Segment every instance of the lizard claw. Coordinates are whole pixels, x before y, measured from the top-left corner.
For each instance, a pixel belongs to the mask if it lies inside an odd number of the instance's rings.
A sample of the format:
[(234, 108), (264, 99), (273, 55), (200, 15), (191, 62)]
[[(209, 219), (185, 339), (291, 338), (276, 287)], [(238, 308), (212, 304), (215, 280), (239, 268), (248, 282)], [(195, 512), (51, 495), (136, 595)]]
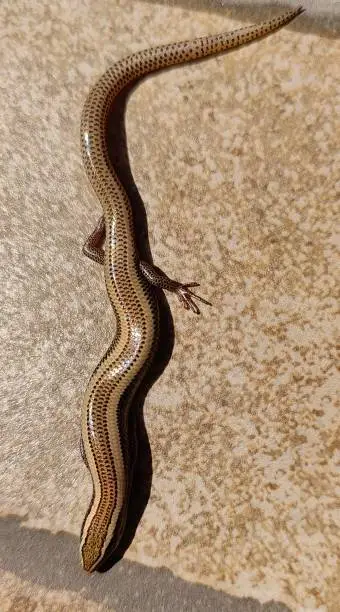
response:
[(178, 283), (176, 288), (174, 290), (180, 302), (186, 310), (192, 310), (196, 315), (200, 314), (200, 310), (195, 302), (194, 298), (198, 300), (207, 305), (212, 305), (211, 303), (195, 293), (191, 289), (191, 287), (198, 287), (200, 283), (188, 283), (186, 284)]

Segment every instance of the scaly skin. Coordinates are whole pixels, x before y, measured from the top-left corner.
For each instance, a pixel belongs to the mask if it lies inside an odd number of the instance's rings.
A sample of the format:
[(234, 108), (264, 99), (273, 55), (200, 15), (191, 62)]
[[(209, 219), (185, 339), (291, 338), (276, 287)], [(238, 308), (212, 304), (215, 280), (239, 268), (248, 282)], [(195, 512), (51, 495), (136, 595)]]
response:
[[(104, 264), (104, 272), (107, 291), (117, 320), (116, 334), (113, 342), (96, 368), (88, 384), (82, 409), (82, 453), (93, 480), (93, 497), (82, 527), (81, 542), (81, 558), (84, 569), (90, 572), (99, 568), (118, 545), (124, 528), (130, 481), (129, 448), (127, 432), (128, 415), (135, 391), (145, 372), (157, 340), (158, 320), (157, 298), (152, 284), (174, 291), (185, 307), (199, 312), (191, 289), (195, 284), (184, 285), (171, 280), (148, 264), (139, 261), (135, 240), (131, 207), (127, 196), (109, 160), (106, 137), (108, 116), (114, 99), (124, 87), (145, 75), (163, 68), (217, 54), (264, 36), (284, 26), (304, 10), (299, 8), (260, 24), (247, 27), (231, 32), (199, 38), (192, 41), (163, 45), (133, 54), (110, 67), (91, 90), (84, 106), (81, 123), (81, 135), (83, 159), (86, 172), (103, 209), (103, 218), (85, 251), (89, 256)], [(106, 233), (105, 253), (99, 248)]]

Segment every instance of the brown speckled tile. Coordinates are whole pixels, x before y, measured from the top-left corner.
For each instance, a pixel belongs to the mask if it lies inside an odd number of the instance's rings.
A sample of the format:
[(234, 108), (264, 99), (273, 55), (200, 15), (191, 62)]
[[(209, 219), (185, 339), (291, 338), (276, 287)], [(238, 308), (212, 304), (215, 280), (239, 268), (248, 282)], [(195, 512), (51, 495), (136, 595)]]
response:
[(80, 612), (113, 612), (114, 608), (109, 608), (97, 602), (92, 602), (69, 590), (55, 590), (48, 588), (39, 587), (30, 581), (20, 579), (13, 573), (0, 570), (1, 589), (1, 608), (3, 612), (66, 612), (71, 609)]
[(194, 584), (181, 579), (165, 568), (153, 568), (124, 559), (108, 573), (88, 575), (79, 567), (77, 549), (77, 537), (64, 533), (52, 534), (44, 530), (30, 529), (23, 526), (17, 518), (12, 516), (0, 520), (0, 535), (1, 539), (0, 558), (4, 573), (0, 574), (2, 603), (9, 604), (11, 612), (27, 612), (27, 610), (52, 610), (58, 612), (63, 610), (126, 612), (171, 612), (175, 610), (179, 612), (227, 612), (291, 612), (287, 606), (277, 601), (269, 601), (263, 604), (251, 597), (233, 597), (221, 591), (199, 584)]
[[(129, 99), (126, 120), (131, 167), (147, 211), (151, 246), (155, 262), (173, 278), (201, 281), (201, 292), (215, 304), (196, 319), (170, 299), (177, 337), (171, 361), (147, 397), (145, 410), (154, 466), (152, 496), (126, 558), (155, 567), (165, 566), (181, 578), (212, 586), (234, 596), (280, 601), (296, 610), (333, 610), (338, 601), (336, 563), (338, 507), (336, 495), (336, 436), (338, 385), (335, 368), (338, 238), (336, 231), (339, 167), (337, 114), (339, 42), (308, 31), (297, 23), (270, 37), (223, 57), (157, 74), (138, 87)], [(1, 127), (2, 150), (0, 187), (2, 208), (1, 311), (3, 425), (5, 469), (1, 474), (2, 512), (25, 516), (27, 526), (77, 534), (92, 491), (78, 452), (79, 412), (84, 385), (112, 336), (113, 323), (100, 269), (83, 258), (80, 246), (101, 211), (86, 182), (80, 158), (79, 125), (81, 106), (89, 87), (113, 60), (148, 45), (240, 27), (235, 10), (224, 14), (142, 2), (92, 1), (71, 5), (67, 1), (33, 3), (23, 0), (0, 7), (4, 33), (1, 43), (2, 60)]]

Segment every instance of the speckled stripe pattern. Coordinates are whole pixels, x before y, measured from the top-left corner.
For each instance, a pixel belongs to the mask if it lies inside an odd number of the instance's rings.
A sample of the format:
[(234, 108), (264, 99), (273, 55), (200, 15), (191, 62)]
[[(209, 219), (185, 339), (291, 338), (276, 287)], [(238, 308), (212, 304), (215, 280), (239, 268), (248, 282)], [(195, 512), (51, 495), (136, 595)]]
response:
[(337, 73), (340, 62), (340, 5), (331, 1), (289, 1), (290, 7), (303, 4), (307, 12), (274, 35), (212, 59), (160, 72), (144, 80), (127, 99), (125, 122), (127, 145), (123, 151), (111, 138), (116, 153), (127, 153), (135, 185), (129, 194), (132, 203), (137, 188), (146, 210), (152, 260), (173, 278), (201, 281), (203, 293), (213, 304), (194, 317), (169, 295), (175, 335), (171, 360), (144, 400), (144, 418), (152, 455), (152, 485), (148, 504), (124, 559), (104, 574), (84, 572), (79, 559), (79, 531), (92, 495), (92, 480), (79, 455), (80, 411), (86, 383), (112, 339), (116, 324), (103, 282), (103, 267), (83, 257), (82, 246), (103, 211), (85, 176), (78, 143), (82, 106), (91, 87), (115, 60), (152, 46), (235, 29), (284, 13), (289, 2), (269, 6), (265, 0), (223, 3), (212, 0), (91, 0), (84, 2), (20, 0), (0, 3), (2, 76), (0, 129), (2, 148), (0, 181), (1, 199), (1, 386), (2, 440), (0, 564), (11, 576), (1, 578), (0, 608), (5, 611), (99, 609), (101, 605), (117, 612), (194, 611), (253, 612), (338, 612), (340, 576), (336, 564), (340, 530), (337, 494), (339, 383), (336, 362), (339, 239), (336, 230), (339, 207), (339, 130), (336, 105), (340, 95)]
[[(86, 464), (91, 474), (94, 491), (89, 509), (82, 526), (81, 541), (81, 558), (84, 569), (91, 571), (99, 568), (110, 546), (110, 554), (118, 544), (124, 526), (128, 496), (130, 467), (126, 429), (128, 421), (127, 414), (133, 400), (126, 392), (133, 382), (134, 390), (155, 345), (157, 328), (157, 303), (151, 288), (141, 274), (135, 243), (132, 213), (128, 198), (110, 162), (106, 140), (107, 119), (114, 99), (125, 86), (145, 75), (160, 69), (177, 64), (182, 64), (234, 48), (273, 32), (288, 23), (304, 10), (299, 7), (263, 23), (234, 31), (161, 46), (135, 53), (115, 64), (107, 70), (91, 91), (85, 103), (82, 115), (81, 132), (84, 165), (89, 179), (102, 205), (105, 223), (106, 243), (104, 266), (106, 286), (117, 322), (116, 334), (112, 344), (92, 375), (85, 395), (82, 420), (82, 443)], [(127, 406), (120, 406), (123, 393)]]

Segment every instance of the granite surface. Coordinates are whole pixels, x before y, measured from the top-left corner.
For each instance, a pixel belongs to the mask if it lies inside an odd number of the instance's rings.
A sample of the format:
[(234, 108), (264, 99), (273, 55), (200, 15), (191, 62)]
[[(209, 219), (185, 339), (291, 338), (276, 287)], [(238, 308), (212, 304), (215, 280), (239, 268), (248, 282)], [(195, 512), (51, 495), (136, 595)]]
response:
[(85, 179), (78, 143), (81, 106), (90, 86), (113, 60), (147, 46), (240, 27), (278, 13), (283, 7), (236, 6), (220, 9), (203, 2), (141, 2), (110, 0), (35, 2), (2, 3), (1, 168), (1, 342), (3, 467), (1, 474), (2, 610), (230, 610), (235, 611), (338, 610), (340, 587), (337, 565), (339, 509), (337, 460), (339, 456), (338, 417), (339, 382), (336, 371), (338, 237), (336, 231), (339, 196), (338, 118), (340, 45), (334, 4), (328, 3), (322, 15), (313, 6), (293, 24), (260, 42), (208, 61), (163, 72), (145, 80), (128, 99), (126, 118), (127, 141), (132, 172), (147, 213), (150, 245), (155, 262), (174, 279), (201, 281), (201, 293), (214, 303), (198, 317), (182, 310), (177, 300), (169, 296), (175, 331), (175, 345), (169, 364), (147, 395), (144, 410), (153, 463), (151, 496), (132, 543), (121, 562), (106, 574), (87, 577), (79, 567), (77, 535), (92, 492), (89, 477), (80, 459), (78, 447), (80, 404), (87, 380), (111, 339), (114, 326), (100, 268), (83, 257), (80, 248), (101, 210)]

